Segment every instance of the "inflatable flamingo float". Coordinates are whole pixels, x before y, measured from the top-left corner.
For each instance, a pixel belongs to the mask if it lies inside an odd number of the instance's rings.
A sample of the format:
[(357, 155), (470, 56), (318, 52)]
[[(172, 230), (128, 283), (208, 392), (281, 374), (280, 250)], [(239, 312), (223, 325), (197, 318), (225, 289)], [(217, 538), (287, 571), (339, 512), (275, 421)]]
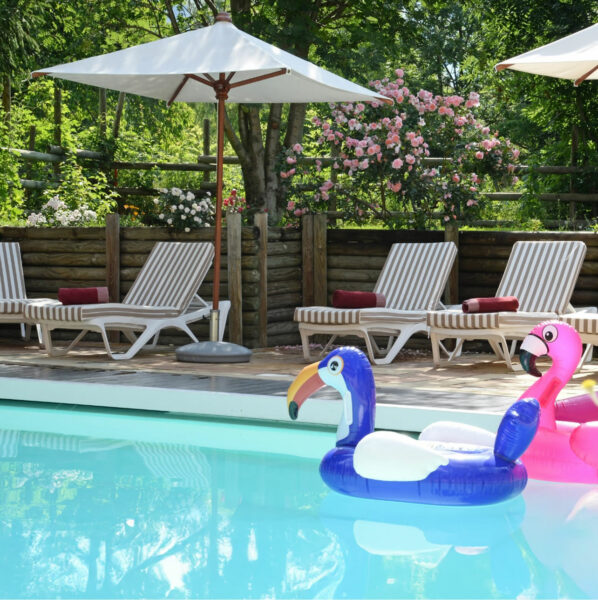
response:
[[(529, 373), (540, 378), (522, 394), (521, 398), (537, 397), (541, 408), (539, 428), (530, 445), (522, 457), (530, 478), (551, 481), (586, 483), (598, 483), (598, 421), (583, 423), (557, 420), (555, 408), (556, 397), (570, 379), (577, 368), (582, 352), (582, 343), (576, 330), (568, 324), (557, 321), (547, 321), (536, 326), (524, 340), (521, 346), (520, 359), (523, 368)], [(548, 356), (553, 359), (550, 369), (542, 375), (536, 367), (536, 359), (541, 356)]]

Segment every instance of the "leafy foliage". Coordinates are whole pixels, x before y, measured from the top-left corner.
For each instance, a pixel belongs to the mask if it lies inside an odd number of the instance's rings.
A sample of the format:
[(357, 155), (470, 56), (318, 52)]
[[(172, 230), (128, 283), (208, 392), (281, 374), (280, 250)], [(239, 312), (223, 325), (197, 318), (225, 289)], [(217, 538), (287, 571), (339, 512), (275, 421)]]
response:
[[(170, 108), (154, 100), (127, 95), (119, 130), (114, 127), (118, 94), (108, 91), (107, 137), (103, 137), (98, 126), (98, 91), (72, 82), (27, 78), (32, 70), (108, 52), (211, 24), (218, 9), (230, 9), (235, 24), (253, 35), (360, 83), (388, 71), (399, 55), (411, 89), (427, 89), (435, 96), (468, 98), (472, 91), (480, 92), (479, 120), (514, 141), (527, 164), (571, 164), (584, 168), (582, 173), (547, 177), (532, 171), (522, 176), (517, 188), (527, 190), (522, 202), (509, 207), (494, 202), (478, 208), (480, 216), (520, 219), (567, 217), (567, 206), (538, 201), (542, 192), (597, 192), (598, 174), (591, 168), (598, 164), (598, 98), (595, 81), (574, 89), (568, 81), (511, 72), (495, 73), (493, 67), (499, 61), (575, 32), (598, 21), (596, 0), (467, 0), (457, 3), (446, 0), (304, 0), (231, 0), (224, 2), (77, 0), (56, 3), (45, 0), (6, 0), (0, 7), (0, 77), (6, 91), (9, 79), (14, 93), (9, 130), (0, 133), (2, 147), (28, 148), (31, 130), (35, 125), (35, 149), (45, 151), (54, 142), (53, 103), (55, 86), (62, 88), (62, 146), (103, 150), (116, 160), (195, 161), (203, 151), (202, 120), (209, 119), (214, 132), (216, 120), (213, 106), (177, 104)], [(307, 208), (300, 197), (287, 196), (290, 180), (281, 176), (292, 168), (276, 161), (294, 157), (293, 147), (300, 142), (309, 154), (321, 155), (324, 147), (304, 136), (305, 116), (323, 108), (298, 105), (282, 107), (266, 104), (227, 110), (227, 133), (231, 148), (241, 159), (241, 167), (226, 166), (226, 183), (248, 199), (249, 212), (266, 209), (275, 221), (293, 201), (293, 212)], [(444, 210), (449, 219), (472, 199), (462, 177), (455, 183), (445, 165), (432, 180), (447, 184), (436, 191), (408, 172), (403, 167), (390, 175), (374, 160), (367, 170), (353, 171), (354, 190), (348, 190), (348, 170), (338, 169), (334, 189), (324, 190), (331, 198), (310, 199), (323, 207), (351, 196), (354, 218), (368, 205), (381, 206), (380, 214), (402, 205), (416, 212), (422, 225), (434, 211)], [(13, 154), (0, 151), (0, 219), (17, 219), (22, 201), (28, 211), (38, 211), (49, 198), (38, 191), (21, 192), (18, 177), (61, 182), (51, 166), (41, 163), (17, 163)], [(198, 189), (204, 180), (203, 174), (153, 170), (109, 173), (122, 186)], [(430, 155), (456, 157), (455, 150), (448, 152), (442, 132), (431, 133), (432, 123), (426, 125)], [(462, 137), (462, 172), (468, 163), (477, 175), (483, 175), (479, 159), (465, 149)], [(327, 179), (314, 172), (303, 176), (303, 185), (321, 187)], [(91, 163), (81, 165), (81, 176), (92, 182), (97, 166)], [(592, 206), (577, 204), (577, 212), (591, 220)], [(151, 199), (139, 200), (139, 209), (152, 211)], [(493, 187), (489, 177), (478, 189)], [(387, 184), (402, 186), (396, 193)]]
[(117, 194), (110, 190), (104, 173), (97, 171), (91, 178), (85, 175), (82, 168), (71, 154), (62, 165), (62, 178), (57, 188), (43, 191), (43, 195), (47, 200), (41, 207), (40, 212), (31, 211), (27, 219), (27, 225), (68, 226), (93, 225), (104, 224), (106, 214), (115, 211)]
[(21, 186), (18, 168), (18, 160), (16, 154), (9, 149), (12, 145), (7, 126), (0, 117), (0, 219), (11, 222), (19, 218), (22, 213), (23, 191)]

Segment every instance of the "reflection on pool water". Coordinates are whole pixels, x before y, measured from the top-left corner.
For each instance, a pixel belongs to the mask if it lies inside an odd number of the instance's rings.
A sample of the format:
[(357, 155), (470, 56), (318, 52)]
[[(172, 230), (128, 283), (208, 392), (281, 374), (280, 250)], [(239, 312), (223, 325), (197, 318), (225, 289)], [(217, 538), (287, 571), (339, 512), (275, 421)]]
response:
[[(355, 499), (330, 492), (320, 480), (318, 469), (320, 450), (334, 444), (334, 433), (138, 416), (104, 416), (72, 411), (0, 407), (0, 424), (11, 424), (0, 432), (0, 597), (156, 598), (169, 597), (218, 598), (574, 598), (597, 597), (598, 487), (530, 482), (522, 497), (491, 507), (439, 507)], [(99, 425), (94, 437), (51, 433), (47, 424), (50, 419), (62, 422), (65, 430), (88, 430), (92, 422)], [(109, 438), (116, 428), (121, 439)]]

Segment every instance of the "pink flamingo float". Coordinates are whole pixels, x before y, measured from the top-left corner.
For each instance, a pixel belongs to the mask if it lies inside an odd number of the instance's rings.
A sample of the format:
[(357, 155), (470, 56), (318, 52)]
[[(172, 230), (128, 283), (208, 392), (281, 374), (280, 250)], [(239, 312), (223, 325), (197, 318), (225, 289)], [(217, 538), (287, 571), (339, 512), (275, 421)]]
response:
[[(521, 346), (520, 359), (523, 368), (529, 373), (540, 378), (522, 394), (521, 398), (536, 398), (541, 405), (540, 422), (536, 435), (521, 459), (526, 467), (530, 478), (549, 481), (587, 483), (598, 483), (598, 421), (584, 422), (557, 420), (555, 404), (556, 397), (573, 375), (581, 358), (582, 344), (579, 335), (575, 329), (566, 323), (555, 321), (547, 321), (536, 326), (524, 340)], [(536, 368), (536, 359), (541, 356), (549, 356), (552, 360), (552, 365), (544, 375)]]

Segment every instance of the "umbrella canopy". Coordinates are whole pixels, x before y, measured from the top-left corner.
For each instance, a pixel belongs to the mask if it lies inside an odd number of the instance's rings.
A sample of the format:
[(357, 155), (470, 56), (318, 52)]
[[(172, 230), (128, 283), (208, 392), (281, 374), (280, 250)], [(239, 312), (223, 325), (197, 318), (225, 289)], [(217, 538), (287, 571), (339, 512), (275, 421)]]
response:
[(246, 103), (284, 103), (370, 101), (389, 102), (389, 99), (260, 40), (236, 28), (227, 13), (221, 13), (216, 17), (214, 25), (118, 51), (32, 72), (34, 77), (44, 75), (166, 101), (170, 105), (173, 101), (188, 102), (218, 102), (217, 184), (215, 224), (215, 245), (213, 306), (216, 318), (211, 321), (210, 336), (213, 342), (217, 338), (220, 271), (225, 102)]
[(214, 25), (107, 54), (35, 71), (32, 76), (45, 75), (171, 102), (217, 102), (214, 92), (207, 83), (224, 73), (230, 84), (227, 101), (236, 103), (333, 102), (365, 100), (388, 100), (376, 93), (262, 41), (236, 28), (228, 17), (218, 16)]
[(509, 59), (497, 64), (495, 68), (499, 71), (507, 68), (524, 72), (572, 80), (575, 86), (586, 80), (598, 79), (598, 23), (569, 36)]

